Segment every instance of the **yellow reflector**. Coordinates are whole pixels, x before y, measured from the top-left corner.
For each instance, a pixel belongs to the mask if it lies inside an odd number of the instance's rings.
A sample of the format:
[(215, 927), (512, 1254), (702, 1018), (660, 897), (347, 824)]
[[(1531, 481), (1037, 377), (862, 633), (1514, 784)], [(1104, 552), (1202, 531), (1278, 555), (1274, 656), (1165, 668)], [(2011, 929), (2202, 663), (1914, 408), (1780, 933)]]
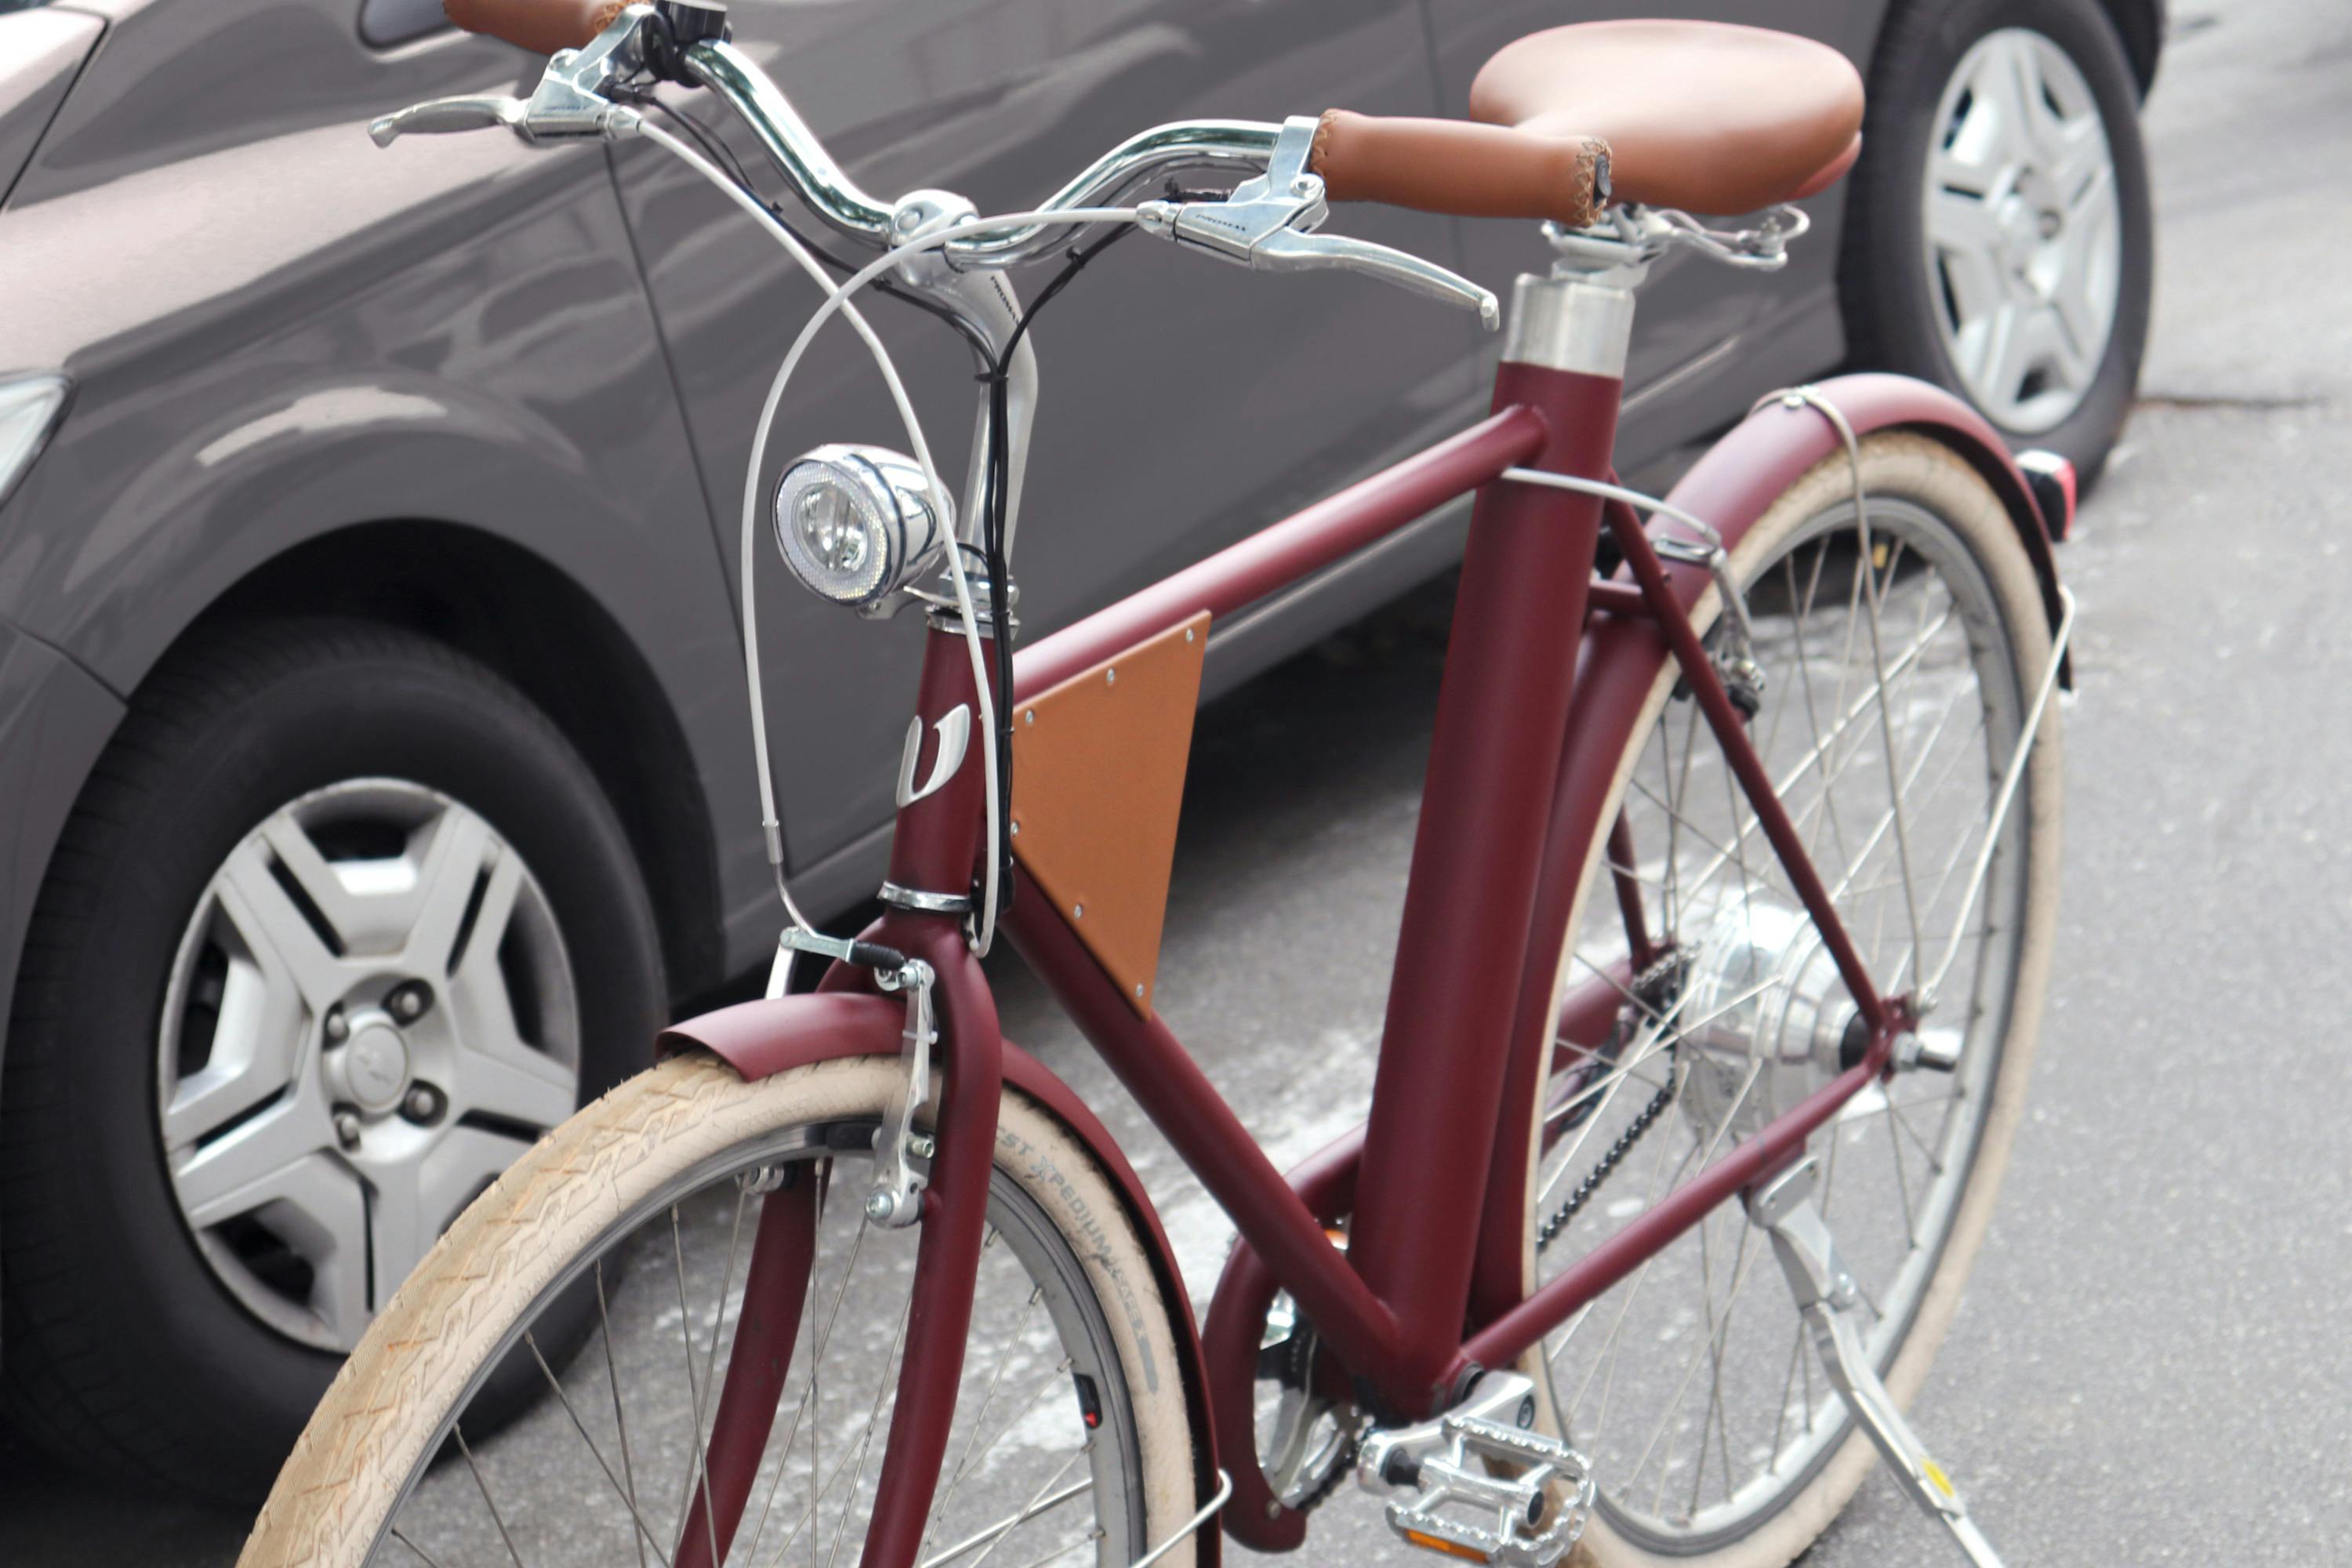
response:
[(1922, 1472), (1928, 1480), (1948, 1498), (1957, 1497), (1956, 1489), (1944, 1471), (1934, 1460), (1923, 1458), (1921, 1464)]
[(1408, 1530), (1402, 1533), (1409, 1543), (1431, 1551), (1483, 1563), (1489, 1561), (1486, 1555), (1469, 1547), (1415, 1531)]

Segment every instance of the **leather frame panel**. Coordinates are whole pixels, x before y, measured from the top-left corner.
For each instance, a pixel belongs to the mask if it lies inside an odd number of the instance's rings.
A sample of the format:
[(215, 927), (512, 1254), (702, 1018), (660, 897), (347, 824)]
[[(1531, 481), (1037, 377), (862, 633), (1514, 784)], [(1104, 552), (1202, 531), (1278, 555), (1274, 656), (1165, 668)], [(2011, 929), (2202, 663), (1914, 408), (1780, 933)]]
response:
[(1013, 852), (1139, 1016), (1150, 1016), (1179, 817), (1211, 616), (1204, 611), (1020, 704), (1013, 722)]

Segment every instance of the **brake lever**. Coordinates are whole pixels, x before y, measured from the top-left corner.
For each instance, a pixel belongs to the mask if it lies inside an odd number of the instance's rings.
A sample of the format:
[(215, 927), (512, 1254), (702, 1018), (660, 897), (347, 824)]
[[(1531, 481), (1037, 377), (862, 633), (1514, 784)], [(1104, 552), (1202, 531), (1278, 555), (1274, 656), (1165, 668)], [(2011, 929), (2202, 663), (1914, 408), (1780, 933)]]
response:
[(1454, 305), (1475, 310), (1487, 330), (1499, 325), (1499, 306), (1492, 292), (1424, 258), (1372, 242), (1312, 233), (1328, 216), (1324, 181), (1307, 168), (1318, 122), (1311, 117), (1293, 117), (1284, 121), (1264, 174), (1241, 183), (1223, 201), (1148, 201), (1138, 205), (1138, 225), (1149, 232), (1257, 271), (1329, 268), (1359, 272)]
[(1315, 235), (1286, 228), (1265, 237), (1252, 248), (1251, 264), (1255, 269), (1269, 270), (1329, 268), (1357, 272), (1427, 296), (1441, 302), (1477, 310), (1483, 327), (1491, 331), (1500, 325), (1498, 300), (1490, 290), (1424, 258), (1377, 243), (1344, 237)]
[(527, 100), (510, 96), (456, 97), (422, 102), (374, 120), (368, 128), (371, 138), (378, 147), (387, 147), (403, 134), (451, 133), (504, 126), (520, 132), (530, 104)]
[(601, 34), (583, 48), (557, 51), (530, 98), (466, 96), (430, 100), (380, 118), (370, 124), (370, 136), (380, 148), (408, 133), (446, 133), (505, 126), (531, 144), (590, 137), (615, 141), (636, 135), (643, 122), (637, 110), (605, 97), (607, 91), (644, 78), (648, 65), (644, 29), (656, 14), (650, 5), (639, 4), (626, 6)]

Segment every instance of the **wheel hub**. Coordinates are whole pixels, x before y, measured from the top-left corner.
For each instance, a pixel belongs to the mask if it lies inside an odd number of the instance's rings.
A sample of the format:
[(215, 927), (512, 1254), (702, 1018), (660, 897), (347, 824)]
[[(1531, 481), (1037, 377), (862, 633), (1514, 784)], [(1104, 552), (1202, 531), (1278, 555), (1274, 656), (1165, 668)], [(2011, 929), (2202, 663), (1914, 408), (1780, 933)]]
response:
[(378, 1015), (357, 1022), (345, 1047), (321, 1054), (321, 1069), (335, 1098), (348, 1101), (365, 1111), (383, 1114), (400, 1105), (411, 1083), (411, 1054), (405, 1038), (388, 1016)]
[(1711, 1139), (1728, 1127), (1738, 1138), (1751, 1135), (1832, 1079), (1859, 1055), (1860, 1016), (1814, 924), (1801, 910), (1760, 892), (1730, 898), (1706, 926), (1687, 979), (1684, 1016), (1700, 1021), (1682, 1037), (1691, 1066), (1685, 1091), (1687, 1105)]

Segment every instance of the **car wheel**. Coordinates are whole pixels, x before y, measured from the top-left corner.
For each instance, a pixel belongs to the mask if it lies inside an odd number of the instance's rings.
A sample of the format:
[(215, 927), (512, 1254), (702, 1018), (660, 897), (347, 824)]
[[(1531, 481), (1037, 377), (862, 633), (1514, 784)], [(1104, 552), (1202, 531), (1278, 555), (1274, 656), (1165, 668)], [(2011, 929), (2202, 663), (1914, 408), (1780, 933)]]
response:
[(1842, 292), (1856, 363), (1920, 375), (1966, 396), (2016, 447), (2041, 447), (2066, 455), (2087, 483), (2103, 464), (2129, 412), (2147, 339), (2152, 268), (2150, 203), (2134, 79), (2116, 30), (2095, 0), (1962, 0), (1901, 5), (1890, 19), (1873, 64), (1863, 156), (1854, 176), (1842, 266)]
[(71, 818), (44, 885), (16, 994), (0, 1104), (5, 1400), (16, 1424), (70, 1457), (202, 1494), (248, 1502), (261, 1494), (345, 1352), (449, 1220), (545, 1130), (647, 1058), (665, 998), (654, 921), (626, 837), (585, 764), (547, 718), (488, 669), (421, 636), (362, 623), (314, 621), (240, 628), (171, 661), (143, 686)]

